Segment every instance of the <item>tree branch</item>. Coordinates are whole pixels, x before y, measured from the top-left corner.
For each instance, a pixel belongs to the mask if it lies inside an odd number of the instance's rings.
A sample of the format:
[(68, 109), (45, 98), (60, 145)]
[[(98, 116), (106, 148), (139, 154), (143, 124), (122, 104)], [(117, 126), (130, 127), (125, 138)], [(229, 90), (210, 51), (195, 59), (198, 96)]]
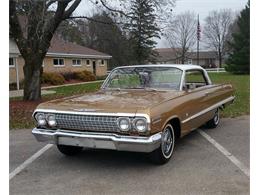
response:
[(117, 22), (107, 22), (99, 20), (97, 20), (93, 18), (85, 16), (72, 16), (66, 19), (86, 19), (90, 21), (102, 24), (111, 25), (115, 24), (122, 25), (120, 24), (125, 24), (127, 23)]
[(81, 0), (75, 0), (73, 4), (69, 7), (70, 8), (66, 10), (63, 15), (63, 19), (67, 19), (69, 16), (70, 18), (70, 16), (73, 12), (78, 6), (80, 4)]
[(50, 6), (54, 3), (58, 1), (59, 0), (50, 0), (50, 1), (46, 3), (46, 9), (50, 8), (48, 7)]
[(132, 17), (123, 12), (123, 11), (115, 9), (108, 7), (104, 0), (100, 0), (101, 4), (107, 9), (112, 12), (116, 12), (119, 13), (128, 18), (132, 18)]
[(20, 51), (20, 52), (25, 54), (26, 52), (26, 47), (24, 47), (24, 46), (26, 42), (25, 38), (24, 38), (23, 34), (18, 18), (16, 11), (16, 1), (14, 0), (10, 0), (10, 5), (9, 10), (10, 14), (9, 15), (10, 33), (16, 43), (17, 44)]

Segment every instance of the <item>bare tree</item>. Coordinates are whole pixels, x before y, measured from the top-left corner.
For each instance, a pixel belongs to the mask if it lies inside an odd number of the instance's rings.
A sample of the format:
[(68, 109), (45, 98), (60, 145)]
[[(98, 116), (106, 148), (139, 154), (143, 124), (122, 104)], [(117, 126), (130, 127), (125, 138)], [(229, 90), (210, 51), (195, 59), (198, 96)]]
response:
[(233, 15), (230, 9), (225, 9), (223, 10), (210, 12), (210, 13), (205, 20), (205, 25), (203, 33), (205, 38), (205, 41), (204, 41), (208, 48), (213, 49), (216, 51), (218, 57), (219, 63), (219, 67), (221, 67), (224, 55), (226, 54), (227, 47), (228, 47), (227, 43), (229, 38), (230, 38), (229, 34), (230, 26), (233, 22)]
[(178, 15), (172, 19), (174, 20), (169, 24), (165, 34), (165, 36), (171, 48), (175, 51), (176, 55), (175, 57), (181, 60), (181, 63), (184, 64), (188, 56), (188, 51), (192, 48), (196, 41), (196, 17), (194, 13), (188, 11)]
[[(24, 72), (24, 100), (37, 100), (41, 98), (41, 88), (42, 62), (49, 48), (51, 40), (56, 30), (62, 21), (67, 19), (84, 18), (96, 22), (102, 23), (102, 21), (96, 21), (87, 16), (71, 16), (82, 0), (10, 0), (9, 13), (10, 11), (9, 17), (10, 35), (16, 43), (21, 54), (24, 59), (25, 63), (23, 68)], [(97, 5), (98, 4), (112, 13), (129, 19), (129, 14), (126, 10), (114, 8), (113, 5), (114, 1), (108, 0), (88, 0)], [(158, 10), (164, 6), (166, 6), (165, 2), (174, 2), (174, 0), (165, 0), (163, 5), (160, 0), (148, 0), (157, 2), (157, 6)], [(120, 7), (124, 7), (127, 8), (127, 2), (123, 0), (118, 0)], [(21, 21), (20, 18), (26, 19)]]
[[(10, 13), (9, 17), (10, 31), (10, 36), (14, 39), (25, 62), (23, 69), (24, 71), (24, 100), (36, 100), (41, 98), (41, 85), (42, 63), (50, 45), (50, 43), (55, 31), (61, 22), (66, 19), (70, 17), (72, 13), (77, 7), (82, 0), (37, 0), (39, 1), (31, 0), (22, 1), (14, 0), (10, 0)], [(50, 6), (55, 6), (56, 8), (53, 12), (48, 12)], [(19, 17), (24, 19), (19, 21)], [(27, 23), (25, 27), (24, 23)]]

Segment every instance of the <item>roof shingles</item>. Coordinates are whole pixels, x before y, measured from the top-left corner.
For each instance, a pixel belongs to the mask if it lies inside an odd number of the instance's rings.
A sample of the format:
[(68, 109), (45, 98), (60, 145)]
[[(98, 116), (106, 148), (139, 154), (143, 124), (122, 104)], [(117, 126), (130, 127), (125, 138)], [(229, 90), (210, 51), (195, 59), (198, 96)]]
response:
[[(161, 62), (166, 61), (171, 61), (176, 59), (177, 58), (177, 54), (176, 53), (181, 49), (164, 48), (158, 48), (154, 50), (160, 55), (158, 55), (157, 60)], [(212, 51), (200, 51), (200, 59), (212, 59), (216, 58), (216, 52)], [(188, 58), (192, 59), (196, 59), (197, 55), (197, 53), (195, 52), (188, 52)]]
[(100, 52), (93, 49), (88, 48), (80, 45), (69, 42), (64, 41), (56, 36), (54, 36), (51, 42), (51, 45), (48, 51), (47, 55), (54, 54), (61, 54), (66, 55), (66, 54), (70, 55), (74, 55), (91, 56), (97, 56), (106, 58), (110, 58), (111, 56), (105, 53)]

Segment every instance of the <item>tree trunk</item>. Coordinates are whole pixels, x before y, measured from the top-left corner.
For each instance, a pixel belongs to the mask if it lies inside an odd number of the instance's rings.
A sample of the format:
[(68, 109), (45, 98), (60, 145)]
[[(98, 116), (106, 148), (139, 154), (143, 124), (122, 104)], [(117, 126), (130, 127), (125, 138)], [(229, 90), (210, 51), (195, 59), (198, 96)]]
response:
[(42, 61), (44, 60), (39, 59), (33, 60), (33, 61), (25, 59), (25, 64), (23, 68), (24, 72), (24, 79), (25, 77), (24, 84), (24, 94), (23, 99), (26, 100), (40, 100), (41, 98), (41, 84), (42, 66)]
[(181, 64), (185, 64), (185, 54), (183, 53), (181, 57)]
[(219, 64), (219, 68), (221, 68), (222, 64), (222, 53), (219, 45), (218, 52), (218, 56)]
[(223, 67), (222, 66), (222, 56), (221, 51), (218, 55), (219, 61), (219, 68)]

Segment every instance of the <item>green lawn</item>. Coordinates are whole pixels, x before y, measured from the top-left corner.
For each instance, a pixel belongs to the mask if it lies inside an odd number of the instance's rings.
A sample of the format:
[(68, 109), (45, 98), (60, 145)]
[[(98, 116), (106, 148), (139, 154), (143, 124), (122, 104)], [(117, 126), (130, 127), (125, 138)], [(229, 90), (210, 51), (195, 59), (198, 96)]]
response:
[(213, 83), (228, 83), (232, 84), (235, 90), (235, 97), (236, 95), (235, 101), (232, 105), (228, 106), (222, 113), (223, 118), (224, 117), (235, 117), (243, 115), (247, 115), (250, 114), (250, 76), (248, 75), (233, 75), (229, 73), (210, 73), (209, 75)]
[(101, 82), (85, 84), (78, 85), (68, 86), (53, 88), (52, 88), (48, 90), (55, 91), (57, 92), (55, 94), (45, 95), (43, 96), (44, 100), (45, 98), (49, 99), (54, 99), (60, 97), (70, 96), (80, 94), (91, 92), (98, 90), (101, 86), (103, 82), (104, 81), (99, 81)]
[[(98, 90), (103, 82), (98, 83), (94, 83), (78, 85), (62, 87), (53, 88), (49, 90), (55, 90), (57, 94), (45, 95), (43, 96), (41, 101), (33, 102), (26, 102), (19, 98), (10, 98), (10, 113), (9, 117), (10, 123), (10, 128), (12, 129), (29, 128), (33, 127), (33, 122), (31, 116), (33, 111), (39, 103), (50, 100), (58, 98), (64, 97), (91, 92)], [(235, 89), (235, 94), (236, 98), (234, 103), (226, 108), (222, 113), (222, 117), (235, 117), (250, 114), (250, 88), (249, 90), (250, 84), (250, 79), (249, 75), (232, 75), (228, 73), (210, 73), (210, 76), (214, 84), (215, 83), (228, 83), (232, 84)]]

